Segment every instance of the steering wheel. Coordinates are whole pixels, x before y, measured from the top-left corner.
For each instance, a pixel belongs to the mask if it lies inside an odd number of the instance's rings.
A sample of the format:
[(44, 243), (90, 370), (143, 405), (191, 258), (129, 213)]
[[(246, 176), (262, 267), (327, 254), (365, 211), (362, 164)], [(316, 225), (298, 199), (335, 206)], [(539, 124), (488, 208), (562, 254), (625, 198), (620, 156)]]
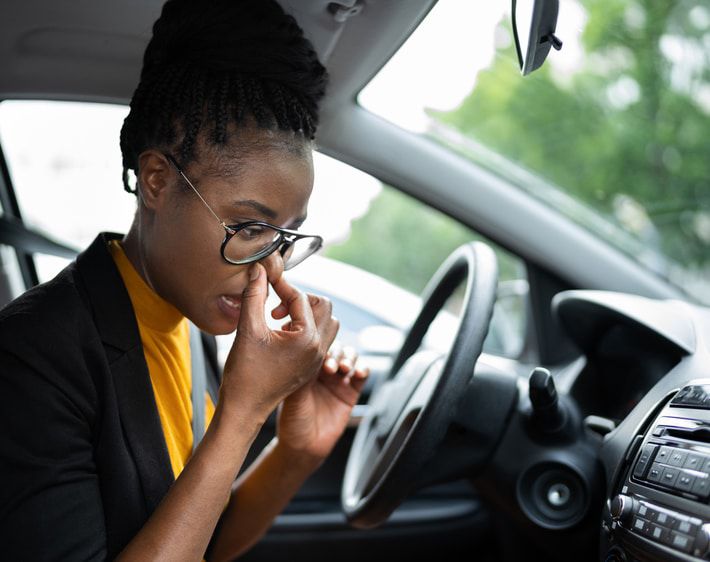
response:
[[(374, 389), (351, 446), (341, 490), (341, 504), (348, 520), (354, 527), (369, 528), (381, 524), (412, 490), (413, 484), (426, 465), (433, 457), (456, 413), (458, 404), (470, 382), (488, 330), (496, 297), (497, 281), (497, 262), (494, 252), (482, 242), (472, 242), (459, 247), (446, 259), (427, 286), (421, 310), (409, 331), (387, 377)], [(444, 356), (430, 350), (418, 350), (428, 328), (449, 297), (465, 279), (465, 293), (458, 328), (448, 353)]]

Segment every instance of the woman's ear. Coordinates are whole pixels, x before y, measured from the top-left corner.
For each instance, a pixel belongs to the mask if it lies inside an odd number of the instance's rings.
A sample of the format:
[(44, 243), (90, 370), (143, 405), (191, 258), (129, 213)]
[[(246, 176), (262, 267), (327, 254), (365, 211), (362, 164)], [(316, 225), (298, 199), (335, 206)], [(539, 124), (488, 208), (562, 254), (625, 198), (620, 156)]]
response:
[(167, 197), (168, 189), (173, 181), (175, 181), (175, 175), (171, 166), (166, 157), (158, 151), (150, 149), (141, 153), (138, 159), (139, 169), (137, 176), (138, 182), (137, 188), (139, 193), (139, 196), (144, 206), (153, 210), (158, 209)]

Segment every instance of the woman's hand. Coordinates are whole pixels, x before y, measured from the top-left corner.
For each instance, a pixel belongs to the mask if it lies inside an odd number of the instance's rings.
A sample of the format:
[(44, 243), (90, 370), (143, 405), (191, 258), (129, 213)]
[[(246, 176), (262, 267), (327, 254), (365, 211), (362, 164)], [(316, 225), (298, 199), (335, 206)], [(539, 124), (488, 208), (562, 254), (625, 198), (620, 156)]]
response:
[(261, 424), (284, 398), (313, 380), (318, 374), (327, 352), (338, 330), (338, 322), (331, 315), (332, 310), (329, 301), (314, 302), (287, 282), (282, 275), (272, 286), (281, 300), (281, 306), (292, 320), (280, 330), (272, 330), (267, 326), (264, 316), (264, 308), (268, 292), (266, 271), (260, 263), (255, 263), (250, 270), (251, 279), (242, 296), (241, 314), (236, 338), (225, 363), (223, 380), (220, 390), (220, 408), (237, 408), (257, 415)]
[[(326, 356), (316, 378), (295, 391), (286, 398), (280, 408), (277, 425), (277, 434), (280, 445), (297, 455), (301, 455), (318, 463), (328, 455), (345, 429), (353, 407), (357, 402), (369, 372), (357, 364), (357, 354), (353, 348), (334, 346)], [(326, 299), (308, 294), (310, 304), (316, 308), (327, 302), (325, 308), (330, 309), (330, 303)], [(284, 311), (281, 304), (272, 314), (276, 318), (280, 317)]]

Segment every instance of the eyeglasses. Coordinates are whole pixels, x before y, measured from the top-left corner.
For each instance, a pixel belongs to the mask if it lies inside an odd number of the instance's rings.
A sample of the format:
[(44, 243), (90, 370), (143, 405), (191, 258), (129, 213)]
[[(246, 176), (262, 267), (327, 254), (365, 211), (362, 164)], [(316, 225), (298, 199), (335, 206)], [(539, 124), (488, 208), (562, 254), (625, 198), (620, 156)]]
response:
[(221, 256), (227, 262), (234, 265), (243, 265), (262, 260), (278, 249), (283, 259), (285, 271), (291, 269), (322, 248), (323, 238), (317, 235), (302, 234), (296, 231), (278, 227), (262, 221), (247, 221), (242, 223), (228, 225), (215, 213), (185, 174), (172, 156), (168, 154), (163, 154), (195, 193), (210, 212), (214, 216), (225, 231), (225, 237), (221, 245)]

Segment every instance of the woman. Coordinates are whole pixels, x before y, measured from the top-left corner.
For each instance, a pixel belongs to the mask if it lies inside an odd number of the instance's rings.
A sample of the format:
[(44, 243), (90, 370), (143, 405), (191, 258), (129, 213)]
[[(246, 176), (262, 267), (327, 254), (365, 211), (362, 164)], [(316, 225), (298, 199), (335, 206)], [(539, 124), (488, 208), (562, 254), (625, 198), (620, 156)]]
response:
[[(3, 480), (0, 531), (5, 559), (231, 560), (257, 541), (303, 482), (328, 455), (343, 430), (368, 373), (353, 365), (355, 357), (327, 354), (339, 327), (327, 300), (298, 292), (281, 274), (319, 248), (319, 237), (295, 234), (305, 217), (313, 182), (312, 145), (327, 74), (297, 24), (272, 0), (167, 1), (155, 25), (138, 85), (121, 133), (125, 188), (138, 196), (134, 222), (125, 237), (104, 233), (53, 281), (31, 290), (0, 312), (0, 456)], [(209, 335), (238, 331), (215, 400), (191, 403), (192, 359), (198, 357), (187, 319)], [(280, 405), (276, 438), (235, 482), (249, 447), (269, 414)], [(280, 330), (269, 330), (263, 315), (269, 283), (282, 302), (271, 314), (277, 319), (291, 318)], [(201, 441), (194, 424), (204, 408), (207, 428)]]

